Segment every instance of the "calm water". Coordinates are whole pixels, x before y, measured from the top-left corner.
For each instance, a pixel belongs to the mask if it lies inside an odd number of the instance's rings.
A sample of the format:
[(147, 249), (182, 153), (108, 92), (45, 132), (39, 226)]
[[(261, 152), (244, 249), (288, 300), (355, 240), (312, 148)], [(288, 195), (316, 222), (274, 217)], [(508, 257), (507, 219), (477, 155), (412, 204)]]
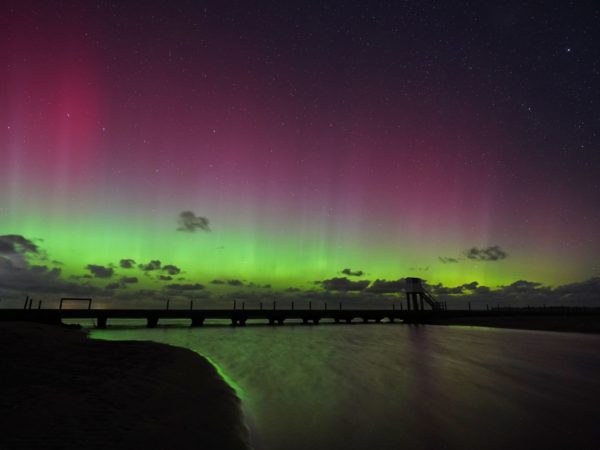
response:
[(209, 358), (239, 391), (251, 430), (254, 447), (259, 450), (332, 449), (467, 449), (600, 448), (600, 336), (478, 328), (395, 325), (358, 325), (335, 325), (231, 328), (224, 326), (199, 328), (171, 327), (153, 329), (123, 327), (92, 331), (93, 338), (117, 340), (151, 340), (189, 348)]

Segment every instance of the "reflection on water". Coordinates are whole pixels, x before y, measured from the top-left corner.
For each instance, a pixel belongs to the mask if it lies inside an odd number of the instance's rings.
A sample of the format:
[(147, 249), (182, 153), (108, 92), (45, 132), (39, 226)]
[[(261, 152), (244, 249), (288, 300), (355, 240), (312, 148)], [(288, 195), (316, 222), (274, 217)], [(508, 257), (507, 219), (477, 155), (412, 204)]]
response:
[(600, 336), (477, 328), (395, 325), (332, 325), (234, 328), (228, 327), (207, 327), (195, 329), (185, 327), (152, 329), (124, 327), (92, 331), (95, 338), (122, 340), (129, 339), (151, 340), (186, 347), (210, 358), (237, 387), (250, 421), (255, 448), (264, 450), (325, 449), (464, 449), (599, 448), (600, 429), (596, 429), (600, 398)]

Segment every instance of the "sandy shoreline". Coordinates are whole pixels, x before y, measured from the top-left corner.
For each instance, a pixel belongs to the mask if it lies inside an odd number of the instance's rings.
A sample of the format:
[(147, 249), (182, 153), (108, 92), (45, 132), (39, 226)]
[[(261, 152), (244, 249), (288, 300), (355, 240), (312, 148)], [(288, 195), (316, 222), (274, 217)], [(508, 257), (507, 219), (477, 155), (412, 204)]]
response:
[(240, 409), (240, 403), (234, 392), (218, 375), (214, 367), (203, 358), (190, 350), (149, 342), (113, 342), (88, 339), (84, 332), (43, 324), (0, 322), (0, 349), (3, 362), (0, 374), (0, 449), (128, 449), (141, 448), (164, 449), (247, 449), (247, 435)]

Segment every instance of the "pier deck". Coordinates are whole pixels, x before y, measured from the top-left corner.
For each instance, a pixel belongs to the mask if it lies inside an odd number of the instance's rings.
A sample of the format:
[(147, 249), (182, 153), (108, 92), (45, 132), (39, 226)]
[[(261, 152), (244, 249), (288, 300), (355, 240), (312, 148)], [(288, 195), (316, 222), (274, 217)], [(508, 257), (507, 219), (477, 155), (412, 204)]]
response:
[(537, 316), (546, 315), (587, 315), (593, 312), (585, 308), (512, 308), (474, 311), (466, 310), (447, 310), (433, 311), (429, 310), (409, 311), (391, 307), (387, 309), (296, 309), (136, 309), (95, 309), (90, 306), (89, 308), (20, 309), (14, 308), (0, 309), (0, 320), (29, 321), (48, 323), (60, 323), (66, 319), (94, 319), (98, 328), (106, 328), (110, 319), (141, 319), (146, 321), (146, 325), (151, 328), (156, 327), (161, 319), (180, 319), (189, 320), (191, 326), (202, 326), (206, 320), (220, 319), (229, 321), (232, 326), (244, 326), (249, 320), (262, 322), (274, 325), (282, 325), (287, 321), (298, 321), (302, 323), (315, 325), (323, 321), (327, 321), (340, 324), (396, 322), (413, 323), (435, 323), (441, 320), (459, 317)]

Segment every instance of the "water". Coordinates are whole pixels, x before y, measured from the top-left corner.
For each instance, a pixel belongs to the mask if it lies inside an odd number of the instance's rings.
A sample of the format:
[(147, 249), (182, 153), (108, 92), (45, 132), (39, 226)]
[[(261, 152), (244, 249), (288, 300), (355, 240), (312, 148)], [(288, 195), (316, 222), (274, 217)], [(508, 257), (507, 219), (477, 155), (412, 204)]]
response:
[(599, 448), (600, 429), (597, 425), (600, 401), (600, 336), (481, 328), (421, 326), (382, 324), (378, 325), (261, 326), (240, 328), (207, 326), (203, 328), (171, 327), (152, 329), (126, 327), (92, 331), (93, 338), (117, 340), (151, 340), (189, 348), (209, 358), (237, 390), (242, 400), (255, 448), (259, 450), (332, 449), (533, 449)]

